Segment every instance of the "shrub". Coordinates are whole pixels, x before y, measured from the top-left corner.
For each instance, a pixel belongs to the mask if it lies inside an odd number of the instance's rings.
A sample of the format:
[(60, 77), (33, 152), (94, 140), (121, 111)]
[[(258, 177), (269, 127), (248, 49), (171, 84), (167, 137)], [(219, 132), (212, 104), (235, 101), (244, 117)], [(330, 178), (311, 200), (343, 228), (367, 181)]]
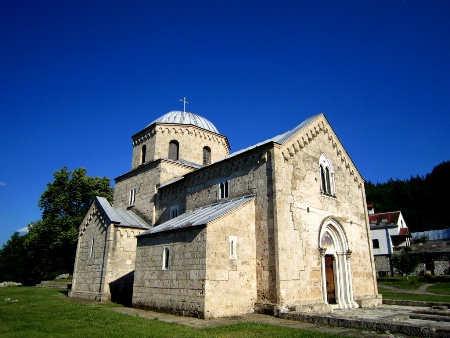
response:
[(425, 243), (429, 241), (429, 237), (425, 235), (422, 236), (410, 239), (412, 244)]

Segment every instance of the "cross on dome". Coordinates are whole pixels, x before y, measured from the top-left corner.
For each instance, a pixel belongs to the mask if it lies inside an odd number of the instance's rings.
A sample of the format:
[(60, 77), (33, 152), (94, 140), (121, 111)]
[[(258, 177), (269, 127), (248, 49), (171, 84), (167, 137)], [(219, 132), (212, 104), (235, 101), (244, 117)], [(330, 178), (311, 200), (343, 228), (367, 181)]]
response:
[(189, 101), (188, 103), (185, 96), (184, 98), (179, 100), (182, 102), (183, 102), (183, 112), (186, 112), (186, 104), (189, 104)]

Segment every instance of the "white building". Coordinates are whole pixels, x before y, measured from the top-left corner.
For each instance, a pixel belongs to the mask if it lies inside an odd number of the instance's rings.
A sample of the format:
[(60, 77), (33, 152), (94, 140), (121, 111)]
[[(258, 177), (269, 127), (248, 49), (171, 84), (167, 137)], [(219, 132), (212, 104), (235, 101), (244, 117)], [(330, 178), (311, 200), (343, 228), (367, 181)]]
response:
[(375, 264), (377, 275), (382, 276), (390, 274), (393, 275), (393, 269), (390, 258), (394, 251), (402, 247), (410, 246), (410, 233), (402, 214), (400, 211), (374, 214), (369, 204), (369, 218)]

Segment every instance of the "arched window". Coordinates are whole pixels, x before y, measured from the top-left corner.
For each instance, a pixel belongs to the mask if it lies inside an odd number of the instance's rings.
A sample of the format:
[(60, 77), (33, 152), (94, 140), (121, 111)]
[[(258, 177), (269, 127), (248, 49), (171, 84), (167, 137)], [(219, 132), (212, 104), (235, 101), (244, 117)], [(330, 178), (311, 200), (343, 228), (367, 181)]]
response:
[(89, 256), (89, 258), (92, 258), (94, 254), (94, 238), (92, 238), (91, 241)]
[(331, 162), (326, 155), (322, 154), (320, 157), (319, 163), (320, 173), (321, 191), (323, 194), (335, 196), (334, 178), (334, 171)]
[(169, 269), (169, 258), (170, 252), (169, 247), (164, 247), (163, 254), (163, 260), (162, 269), (165, 270)]
[(170, 141), (169, 146), (169, 151), (168, 158), (174, 160), (178, 160), (179, 158), (179, 144), (177, 141), (173, 140), (174, 141)]
[(146, 160), (146, 145), (143, 145), (141, 149), (141, 159), (140, 164), (144, 164)]
[(209, 147), (205, 146), (203, 149), (203, 165), (207, 165), (211, 163), (211, 149)]
[(219, 184), (219, 198), (221, 199), (228, 198), (229, 196), (229, 181), (224, 181)]

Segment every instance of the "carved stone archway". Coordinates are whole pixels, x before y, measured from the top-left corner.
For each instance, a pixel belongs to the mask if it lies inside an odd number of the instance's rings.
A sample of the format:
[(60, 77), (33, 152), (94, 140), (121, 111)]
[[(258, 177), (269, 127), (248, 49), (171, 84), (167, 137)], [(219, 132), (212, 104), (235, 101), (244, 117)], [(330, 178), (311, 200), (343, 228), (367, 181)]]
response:
[[(319, 234), (319, 253), (321, 261), (322, 289), (324, 303), (329, 304), (334, 308), (355, 308), (359, 307), (353, 297), (353, 293), (350, 258), (352, 253), (348, 246), (347, 237), (341, 225), (334, 218), (328, 217), (322, 223)], [(334, 286), (329, 284), (334, 282)]]

